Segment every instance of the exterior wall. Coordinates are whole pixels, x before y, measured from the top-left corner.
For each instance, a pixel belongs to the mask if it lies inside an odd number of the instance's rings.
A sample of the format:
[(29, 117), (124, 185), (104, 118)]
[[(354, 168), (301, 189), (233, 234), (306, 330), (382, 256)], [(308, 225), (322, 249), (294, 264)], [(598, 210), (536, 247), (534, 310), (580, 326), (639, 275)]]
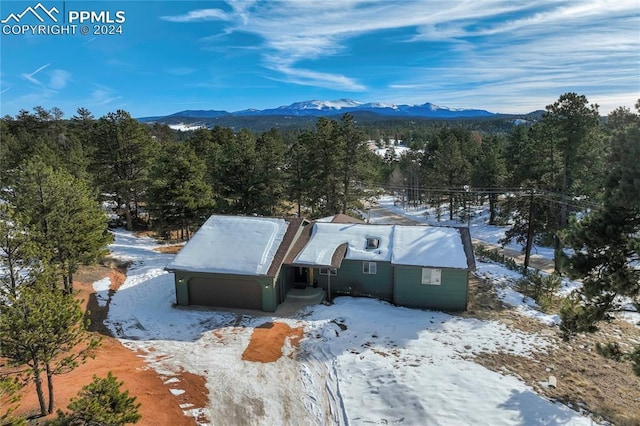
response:
[(422, 267), (396, 265), (394, 273), (395, 288), (393, 302), (398, 305), (429, 309), (456, 310), (466, 310), (467, 304), (468, 278), (468, 271), (457, 269), (442, 269), (442, 285), (421, 285)]
[[(354, 296), (369, 296), (391, 301), (393, 296), (393, 266), (388, 262), (376, 262), (377, 274), (363, 274), (363, 261), (349, 260), (343, 260), (341, 266), (338, 270), (336, 275), (332, 275), (330, 279), (331, 293), (342, 294), (350, 294)], [(314, 269), (314, 278), (318, 280), (318, 286), (326, 290), (328, 286), (328, 275), (320, 275), (318, 267)]]
[(183, 271), (174, 271), (175, 278), (176, 300), (176, 304), (182, 306), (189, 306), (189, 281), (193, 278), (208, 279), (217, 284), (223, 283), (230, 286), (240, 280), (254, 282), (256, 286), (260, 286), (262, 297), (261, 303), (263, 311), (270, 312), (275, 312), (277, 305), (277, 298), (274, 279), (266, 276), (247, 276), (224, 274), (212, 274)]

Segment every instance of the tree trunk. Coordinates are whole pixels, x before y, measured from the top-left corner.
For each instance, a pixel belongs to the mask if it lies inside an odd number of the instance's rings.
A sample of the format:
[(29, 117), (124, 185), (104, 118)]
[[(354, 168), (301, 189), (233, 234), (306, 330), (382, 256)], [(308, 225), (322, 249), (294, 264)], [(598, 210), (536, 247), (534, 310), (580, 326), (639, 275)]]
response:
[(535, 213), (534, 202), (534, 196), (532, 191), (530, 196), (529, 205), (529, 212), (526, 242), (525, 249), (525, 257), (523, 267), (523, 273), (528, 276), (528, 269), (530, 260), (530, 256), (533, 240), (533, 221)]
[(132, 217), (131, 212), (129, 208), (129, 204), (127, 201), (125, 209), (125, 214), (126, 226), (127, 230), (132, 231), (133, 229)]
[[(34, 382), (39, 403), (40, 407), (40, 412), (42, 416), (47, 416), (47, 409), (46, 405), (43, 391), (42, 386), (42, 380), (41, 375), (40, 368), (36, 366), (37, 367), (33, 367), (33, 374)], [(34, 361), (37, 365), (39, 362), (36, 357)]]
[(68, 294), (72, 294), (74, 290), (73, 281), (73, 275), (74, 275), (73, 271), (70, 266), (69, 268), (68, 275)]
[(450, 192), (449, 197), (449, 216), (450, 216), (449, 220), (453, 220), (454, 201), (453, 193), (452, 195)]
[(559, 254), (561, 249), (561, 241), (557, 233), (555, 233), (554, 236), (554, 272), (560, 274), (561, 272), (560, 258)]
[(46, 366), (46, 371), (48, 386), (48, 393), (49, 401), (47, 413), (52, 415), (54, 408), (54, 398), (53, 377), (53, 373), (51, 370), (49, 363), (46, 363), (45, 368)]
[(489, 224), (491, 225), (495, 225), (496, 217), (496, 202), (497, 194), (493, 193), (492, 193), (488, 196), (489, 200), (490, 216), (489, 220)]

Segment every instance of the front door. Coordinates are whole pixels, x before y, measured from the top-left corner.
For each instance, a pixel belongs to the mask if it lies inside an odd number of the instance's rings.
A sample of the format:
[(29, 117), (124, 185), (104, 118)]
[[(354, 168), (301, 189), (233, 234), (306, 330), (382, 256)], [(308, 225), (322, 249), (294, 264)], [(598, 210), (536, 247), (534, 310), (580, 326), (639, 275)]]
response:
[(308, 268), (304, 267), (295, 267), (294, 272), (294, 287), (299, 288), (305, 288), (308, 284)]

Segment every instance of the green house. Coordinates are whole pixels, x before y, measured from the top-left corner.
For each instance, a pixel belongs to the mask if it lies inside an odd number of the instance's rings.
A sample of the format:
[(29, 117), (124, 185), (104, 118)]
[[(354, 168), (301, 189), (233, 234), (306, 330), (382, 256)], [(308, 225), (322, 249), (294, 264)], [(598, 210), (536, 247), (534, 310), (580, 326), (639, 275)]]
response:
[(315, 223), (304, 244), (297, 243), (298, 251), (284, 262), (288, 267), (309, 269), (314, 283), (332, 294), (344, 294), (379, 298), (401, 306), (432, 309), (453, 310), (465, 310), (467, 306), (469, 273), (476, 268), (468, 228), (423, 226)]
[(340, 223), (353, 221), (344, 216), (335, 216), (332, 222), (311, 222), (296, 218), (276, 218), (224, 216), (213, 215), (165, 269), (174, 273), (177, 305), (199, 305), (273, 312), (293, 288), (318, 287), (325, 290), (328, 298), (342, 294), (380, 298), (401, 306), (431, 309), (466, 310), (469, 272), (475, 268), (470, 236), (467, 228), (395, 225), (373, 225), (361, 223)]
[(279, 304), (283, 302), (290, 287), (285, 287), (286, 280), (282, 279), (288, 273), (288, 269), (283, 268), (283, 261), (304, 228), (310, 222), (296, 218), (274, 218), (227, 216), (215, 215), (210, 217), (165, 269), (175, 274), (176, 305), (198, 305), (274, 312)]

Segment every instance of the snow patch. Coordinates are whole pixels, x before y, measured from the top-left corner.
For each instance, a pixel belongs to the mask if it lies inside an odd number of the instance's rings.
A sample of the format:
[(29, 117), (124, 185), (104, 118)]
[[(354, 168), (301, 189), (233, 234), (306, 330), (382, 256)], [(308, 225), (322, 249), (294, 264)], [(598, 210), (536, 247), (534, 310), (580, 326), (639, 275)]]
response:
[(106, 306), (109, 299), (109, 295), (111, 282), (111, 279), (107, 277), (93, 283), (93, 287), (96, 295), (96, 299), (98, 306), (102, 307)]

